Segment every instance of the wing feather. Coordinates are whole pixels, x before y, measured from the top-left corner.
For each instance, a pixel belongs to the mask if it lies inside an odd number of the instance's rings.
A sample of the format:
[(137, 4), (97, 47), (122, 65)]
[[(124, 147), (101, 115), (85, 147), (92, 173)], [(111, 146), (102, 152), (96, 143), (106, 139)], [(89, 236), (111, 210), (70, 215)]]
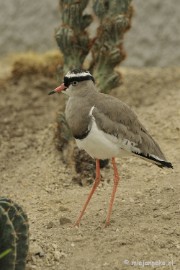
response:
[(131, 110), (129, 106), (128, 106), (118, 99), (108, 95), (101, 94), (102, 98), (99, 98), (95, 103), (95, 107), (92, 113), (96, 120), (97, 126), (105, 132), (109, 134), (113, 135), (119, 138), (124, 141), (124, 149), (127, 150), (126, 144), (127, 140), (136, 148), (134, 149), (139, 149), (142, 154), (146, 156), (153, 155), (158, 157), (163, 160), (167, 160), (166, 159), (159, 146), (155, 140), (151, 136), (145, 128), (138, 119), (136, 114)]

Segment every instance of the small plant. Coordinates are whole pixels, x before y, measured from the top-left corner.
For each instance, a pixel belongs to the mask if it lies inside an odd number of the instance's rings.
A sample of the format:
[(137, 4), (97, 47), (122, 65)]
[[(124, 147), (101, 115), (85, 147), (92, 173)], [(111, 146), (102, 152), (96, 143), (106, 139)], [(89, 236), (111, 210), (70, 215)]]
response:
[(20, 206), (9, 199), (4, 198), (0, 198), (0, 269), (5, 270), (23, 270), (25, 269), (27, 253), (28, 253), (29, 241), (29, 228), (27, 216)]

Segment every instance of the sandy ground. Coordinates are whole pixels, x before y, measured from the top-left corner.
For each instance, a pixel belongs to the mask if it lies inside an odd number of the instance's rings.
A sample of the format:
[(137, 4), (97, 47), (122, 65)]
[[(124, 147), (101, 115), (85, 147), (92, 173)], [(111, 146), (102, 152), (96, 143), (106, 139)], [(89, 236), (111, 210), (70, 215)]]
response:
[(27, 263), (27, 270), (77, 270), (100, 270), (153, 269), (180, 270), (180, 170), (180, 143), (179, 139), (180, 129), (180, 69), (176, 68), (162, 69), (153, 68), (140, 70), (130, 69), (121, 69), (124, 76), (124, 83), (120, 88), (113, 90), (112, 94), (117, 96), (130, 105), (134, 109), (145, 126), (160, 144), (168, 159), (174, 166), (173, 170), (161, 169), (137, 158), (123, 158), (117, 160), (121, 179), (114, 206), (111, 224), (108, 228), (103, 228), (113, 183), (113, 174), (110, 166), (102, 170), (102, 182), (90, 204), (79, 228), (71, 227), (77, 216), (92, 186), (80, 186), (72, 181), (74, 174), (72, 167), (62, 162), (61, 154), (55, 149), (54, 138), (56, 113), (63, 106), (64, 98), (60, 95), (48, 96), (47, 92), (57, 85), (56, 80), (46, 78), (42, 76), (24, 76), (19, 79), (1, 79), (0, 86), (0, 170), (1, 174), (0, 187), (0, 195), (10, 198), (20, 204), (28, 214), (30, 227), (30, 250)]

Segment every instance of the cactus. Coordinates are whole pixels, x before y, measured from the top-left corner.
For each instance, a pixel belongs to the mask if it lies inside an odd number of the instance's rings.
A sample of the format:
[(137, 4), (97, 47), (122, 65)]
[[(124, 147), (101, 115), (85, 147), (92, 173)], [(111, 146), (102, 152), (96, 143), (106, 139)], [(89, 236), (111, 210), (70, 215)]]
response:
[(56, 39), (59, 46), (64, 56), (64, 70), (58, 72), (66, 73), (70, 69), (76, 66), (80, 67), (89, 51), (89, 43), (90, 41), (87, 33), (84, 29), (92, 22), (91, 16), (83, 15), (83, 12), (88, 2), (88, 0), (79, 1), (75, 0), (60, 0), (60, 7), (62, 11), (62, 24), (60, 28), (56, 32)]
[(27, 253), (28, 253), (29, 237), (29, 228), (27, 216), (24, 212), (21, 207), (9, 199), (4, 198), (0, 198), (0, 254), (6, 253), (7, 254), (0, 259), (0, 269), (7, 270), (23, 270), (25, 269)]
[(101, 91), (106, 92), (117, 86), (121, 83), (121, 75), (113, 69), (125, 58), (125, 53), (123, 47), (123, 35), (130, 27), (130, 23), (132, 15), (132, 8), (130, 4), (132, 0), (93, 0), (93, 9), (95, 14), (99, 20), (99, 26), (96, 35), (92, 40), (85, 29), (89, 26), (92, 21), (92, 15), (83, 15), (83, 12), (89, 1), (87, 0), (80, 1), (74, 0), (60, 0), (60, 6), (62, 13), (62, 23), (60, 27), (56, 32), (56, 37), (57, 43), (64, 56), (64, 64), (63, 68), (59, 69), (59, 75), (61, 76), (69, 70), (76, 67), (82, 68), (85, 60), (88, 55), (92, 55), (89, 65), (89, 69), (96, 79), (96, 82)]
[(101, 90), (106, 93), (113, 88), (118, 86), (121, 82), (121, 75), (113, 69), (119, 64), (119, 63), (125, 59), (125, 52), (123, 48), (123, 36), (126, 31), (130, 28), (130, 22), (132, 15), (132, 7), (130, 6), (131, 0), (94, 0), (93, 10), (100, 20), (100, 23), (94, 43), (91, 49), (92, 55), (93, 57), (90, 69), (91, 69), (94, 76), (96, 78), (97, 84)]

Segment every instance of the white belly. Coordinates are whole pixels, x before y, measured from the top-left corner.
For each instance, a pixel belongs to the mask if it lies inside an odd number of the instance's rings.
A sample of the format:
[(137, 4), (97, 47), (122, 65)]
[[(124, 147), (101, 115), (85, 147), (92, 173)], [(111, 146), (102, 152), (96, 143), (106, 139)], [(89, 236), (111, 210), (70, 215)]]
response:
[(84, 149), (91, 157), (98, 159), (110, 159), (110, 158), (119, 156), (120, 152), (120, 148), (119, 141), (116, 137), (108, 134), (98, 129), (97, 125), (96, 125), (95, 121), (93, 121), (91, 129), (87, 137), (81, 140), (77, 139), (76, 140), (77, 145), (80, 149)]

